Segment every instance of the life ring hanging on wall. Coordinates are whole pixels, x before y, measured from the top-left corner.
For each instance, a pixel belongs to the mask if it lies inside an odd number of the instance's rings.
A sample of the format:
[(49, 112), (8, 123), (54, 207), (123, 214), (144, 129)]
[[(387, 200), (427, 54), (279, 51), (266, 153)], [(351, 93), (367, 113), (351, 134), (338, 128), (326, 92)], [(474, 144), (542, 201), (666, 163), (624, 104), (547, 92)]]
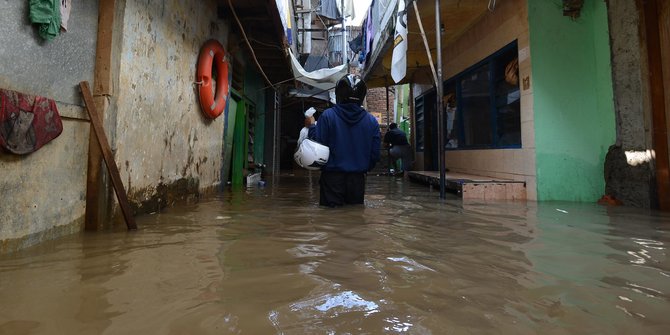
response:
[[(226, 106), (229, 94), (229, 80), (228, 75), (229, 67), (229, 63), (225, 55), (225, 51), (222, 45), (216, 40), (212, 39), (205, 42), (200, 51), (197, 66), (196, 80), (199, 85), (199, 102), (204, 113), (208, 118), (213, 119), (217, 118), (224, 110)], [(214, 64), (216, 67), (217, 76), (216, 80), (216, 92), (214, 92), (213, 69)]]

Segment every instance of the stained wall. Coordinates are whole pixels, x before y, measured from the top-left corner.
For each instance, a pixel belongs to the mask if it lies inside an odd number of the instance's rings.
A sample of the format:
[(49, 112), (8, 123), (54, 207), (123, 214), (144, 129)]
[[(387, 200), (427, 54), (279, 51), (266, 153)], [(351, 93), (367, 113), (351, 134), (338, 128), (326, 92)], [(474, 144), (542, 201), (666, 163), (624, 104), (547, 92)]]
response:
[(0, 151), (0, 253), (8, 252), (81, 230), (85, 208), (85, 198), (89, 126), (78, 87), (79, 82), (85, 80), (92, 82), (95, 63), (95, 52), (98, 12), (98, 1), (73, 2), (67, 30), (48, 43), (37, 34), (37, 28), (29, 22), (29, 1), (1, 1), (0, 7), (0, 89), (7, 89), (54, 99), (63, 121), (63, 133), (36, 152), (21, 157)]
[(217, 18), (217, 1), (168, 0), (159, 2), (147, 0), (125, 0), (125, 6), (118, 81), (118, 94), (112, 112), (116, 114), (116, 131), (117, 159), (122, 179), (127, 188), (133, 208), (138, 212), (154, 212), (176, 200), (198, 197), (202, 192), (213, 189), (220, 184), (223, 144), (224, 117), (213, 120), (206, 118), (199, 107), (195, 76), (198, 56), (201, 46), (209, 39), (217, 39), (227, 48), (228, 24)]
[[(111, 68), (113, 89), (107, 99), (105, 114), (105, 126), (110, 145), (135, 214), (157, 211), (175, 201), (193, 199), (214, 188), (220, 183), (224, 127), (223, 118), (212, 120), (205, 118), (199, 108), (195, 75), (198, 54), (203, 43), (210, 38), (217, 39), (227, 48), (228, 23), (217, 16), (217, 1), (160, 0), (116, 0), (116, 13), (102, 13), (115, 16), (115, 21)], [(89, 125), (78, 87), (79, 81), (86, 80), (93, 85), (95, 65), (98, 15), (98, 1), (73, 2), (68, 31), (50, 42), (41, 41), (36, 30), (28, 21), (28, 1), (2, 1), (0, 5), (0, 66), (0, 87), (54, 98), (64, 119), (64, 129), (60, 137), (33, 154), (21, 157), (0, 153), (0, 195), (0, 252), (8, 252), (82, 230), (85, 211)]]

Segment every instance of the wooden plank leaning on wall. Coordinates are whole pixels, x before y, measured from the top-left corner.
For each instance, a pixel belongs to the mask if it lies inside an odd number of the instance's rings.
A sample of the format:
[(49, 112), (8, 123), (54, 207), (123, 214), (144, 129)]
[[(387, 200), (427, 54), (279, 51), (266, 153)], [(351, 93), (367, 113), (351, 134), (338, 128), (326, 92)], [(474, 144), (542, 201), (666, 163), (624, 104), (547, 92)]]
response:
[(119, 174), (118, 168), (112, 154), (110, 146), (103, 125), (103, 123), (93, 99), (88, 82), (84, 81), (80, 83), (81, 91), (86, 105), (86, 109), (88, 113), (94, 133), (96, 139), (96, 143), (101, 152), (110, 175), (112, 182), (126, 225), (129, 230), (136, 230), (137, 226), (134, 219), (133, 214), (128, 202), (127, 195)]
[[(109, 105), (108, 99), (112, 94), (112, 73), (111, 66), (114, 17), (116, 10), (116, 0), (99, 0), (96, 57), (93, 94), (96, 107), (104, 124), (104, 115)], [(85, 217), (85, 230), (92, 231), (100, 229), (105, 223), (111, 221), (111, 209), (109, 205), (112, 200), (109, 182), (103, 178), (102, 161), (103, 157), (94, 135), (93, 123), (91, 125), (89, 140), (89, 149)]]

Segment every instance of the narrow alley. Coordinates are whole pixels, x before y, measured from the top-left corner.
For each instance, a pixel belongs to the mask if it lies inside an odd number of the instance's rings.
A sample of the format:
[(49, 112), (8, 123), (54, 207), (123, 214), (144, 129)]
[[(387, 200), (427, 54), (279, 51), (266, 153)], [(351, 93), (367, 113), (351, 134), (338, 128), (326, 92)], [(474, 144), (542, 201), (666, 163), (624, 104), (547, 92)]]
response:
[(670, 241), (670, 216), (640, 209), (560, 202), (530, 203), (505, 201), (464, 203), (453, 194), (441, 201), (429, 187), (383, 176), (369, 176), (365, 206), (328, 210), (318, 206), (317, 174), (275, 177), (265, 188), (245, 188), (137, 218), (140, 229), (131, 235), (123, 231), (74, 235), (0, 258), (0, 334), (453, 334), (470, 333), (661, 334), (670, 329), (669, 313), (670, 267), (667, 252)]

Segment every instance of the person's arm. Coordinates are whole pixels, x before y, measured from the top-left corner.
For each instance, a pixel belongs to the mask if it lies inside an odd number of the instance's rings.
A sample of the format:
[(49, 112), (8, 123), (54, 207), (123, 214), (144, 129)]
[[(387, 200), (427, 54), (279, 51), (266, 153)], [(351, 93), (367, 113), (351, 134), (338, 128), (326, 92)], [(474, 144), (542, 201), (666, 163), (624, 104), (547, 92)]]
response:
[(316, 124), (315, 120), (313, 116), (305, 118), (305, 126), (308, 130), (308, 138), (316, 141)]
[(319, 121), (314, 125), (310, 127), (310, 139), (311, 139), (321, 144), (326, 146), (330, 146), (329, 139), (329, 132), (328, 134), (329, 126), (329, 120), (328, 116), (325, 112), (319, 119)]
[(387, 130), (387, 131), (384, 136), (383, 143), (384, 141), (384, 146), (387, 150), (388, 149), (391, 147), (390, 139), (391, 135), (390, 130)]

